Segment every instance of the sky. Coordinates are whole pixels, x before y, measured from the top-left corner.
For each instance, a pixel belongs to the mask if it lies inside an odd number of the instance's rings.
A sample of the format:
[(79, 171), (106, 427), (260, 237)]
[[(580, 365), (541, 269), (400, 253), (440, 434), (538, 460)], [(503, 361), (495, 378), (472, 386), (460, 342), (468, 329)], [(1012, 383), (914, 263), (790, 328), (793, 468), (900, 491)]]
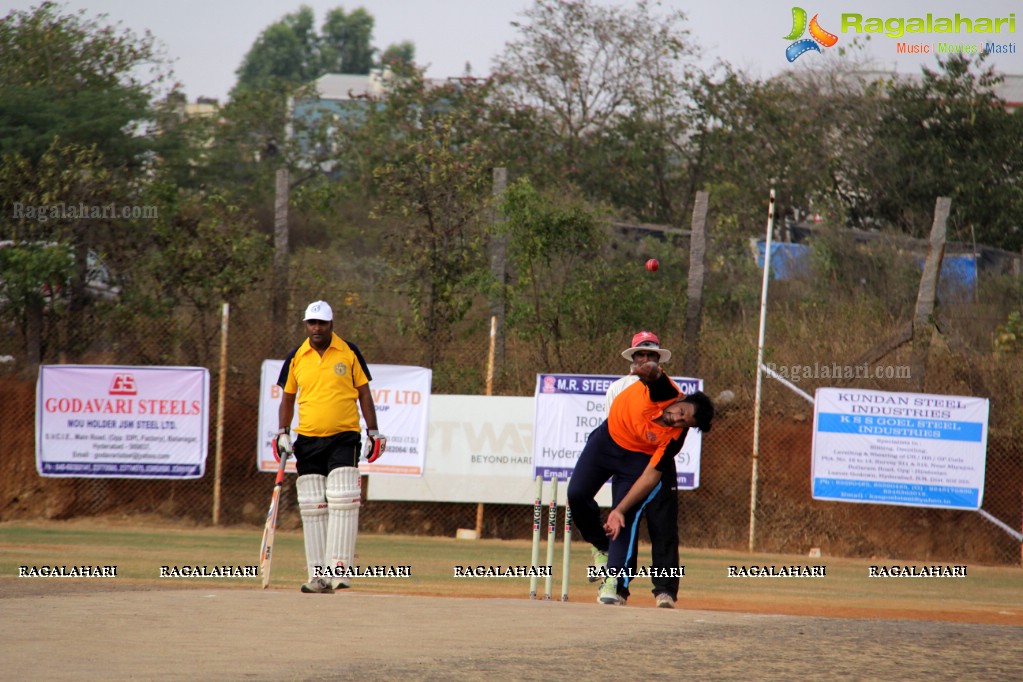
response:
[[(404, 40), (414, 42), (417, 63), (427, 67), (427, 76), (435, 78), (463, 75), (467, 62), (475, 75), (486, 75), (506, 43), (519, 36), (511, 23), (519, 19), (532, 0), (173, 0), (58, 0), (69, 11), (85, 10), (90, 17), (106, 13), (108, 22), (141, 33), (148, 29), (163, 46), (175, 74), (190, 102), (203, 95), (225, 101), (236, 80), (236, 71), (250, 47), (265, 28), (305, 3), (314, 10), (318, 29), (328, 10), (339, 6), (349, 11), (363, 6), (375, 19), (373, 46), (381, 49)], [(660, 0), (660, 8), (685, 11), (691, 36), (698, 49), (698, 65), (710, 70), (719, 60), (764, 79), (796, 66), (810, 65), (823, 56), (810, 51), (789, 65), (784, 51), (793, 41), (785, 38), (792, 29), (792, 8), (797, 1), (811, 17), (818, 12), (821, 27), (839, 36), (839, 45), (848, 43), (854, 34), (841, 32), (841, 15), (851, 13), (883, 19), (921, 17), (925, 15), (1004, 18), (1016, 13), (1015, 30), (988, 36), (1014, 50), (987, 61), (1005, 74), (1023, 74), (1023, 5), (1015, 0), (830, 0), (813, 5), (804, 0)], [(938, 41), (976, 43), (984, 34), (951, 35), (926, 34), (898, 39), (875, 35), (868, 43), (868, 57), (877, 68), (906, 73), (937, 65), (934, 55), (898, 54), (898, 41), (932, 44)], [(0, 15), (37, 6), (40, 1), (4, 0), (0, 4)], [(604, 4), (628, 5), (632, 3), (598, 0)]]

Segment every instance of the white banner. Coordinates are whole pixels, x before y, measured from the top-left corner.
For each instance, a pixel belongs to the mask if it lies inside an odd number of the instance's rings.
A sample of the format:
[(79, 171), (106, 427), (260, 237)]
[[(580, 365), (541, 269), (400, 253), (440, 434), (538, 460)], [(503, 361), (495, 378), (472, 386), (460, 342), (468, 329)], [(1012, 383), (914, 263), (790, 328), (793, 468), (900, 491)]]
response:
[(64, 477), (192, 479), (203, 477), (208, 450), (209, 400), (209, 373), (205, 368), (174, 367), (44, 365), (40, 367), (37, 385), (36, 434), (37, 469), (41, 476)]
[(816, 390), (812, 460), (812, 486), (814, 499), (910, 506), (978, 510), (982, 504), (986, 462), (989, 401), (982, 398), (830, 388)]
[[(605, 395), (608, 387), (620, 377), (597, 375), (539, 374), (537, 378), (535, 397), (535, 426), (533, 446), (533, 476), (540, 475), (546, 479), (556, 475), (563, 481), (569, 478), (590, 433), (607, 418)], [(679, 489), (694, 489), (699, 487), (699, 478), (702, 435), (698, 429), (691, 429), (681, 450), (675, 458)], [(683, 393), (690, 394), (703, 388), (703, 379), (672, 377)]]
[[(388, 438), (386, 453), (373, 464), (360, 463), (360, 472), (365, 473), (422, 476), (425, 466), (426, 443), (432, 371), (426, 368), (410, 366), (368, 364), (371, 376), (370, 388), (374, 399), (380, 432)], [(262, 365), (257, 450), (257, 466), (260, 471), (275, 472), (277, 468), (272, 449), (272, 440), (277, 430), (281, 390), (276, 384), (284, 360), (265, 360)], [(293, 432), (298, 425), (298, 412), (297, 407), (291, 427)], [(289, 472), (295, 473), (295, 464), (293, 460), (286, 466)], [(363, 444), (365, 444), (365, 421), (360, 419), (363, 432)]]
[[(397, 477), (374, 477), (367, 487), (367, 499), (384, 500), (476, 503), (533, 504), (536, 484), (532, 472), (532, 456), (534, 399), (527, 397), (435, 395), (431, 399), (427, 465), (423, 478)], [(606, 486), (597, 497), (598, 504), (610, 506), (610, 486)], [(559, 503), (564, 504), (566, 497), (565, 485), (558, 490)]]

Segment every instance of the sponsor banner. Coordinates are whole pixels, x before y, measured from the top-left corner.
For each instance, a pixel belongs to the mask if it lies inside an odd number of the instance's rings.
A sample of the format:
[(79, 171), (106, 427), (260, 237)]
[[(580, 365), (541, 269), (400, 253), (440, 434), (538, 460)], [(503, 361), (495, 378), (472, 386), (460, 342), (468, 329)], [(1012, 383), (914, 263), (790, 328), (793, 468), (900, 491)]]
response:
[[(537, 376), (535, 398), (535, 428), (533, 444), (533, 474), (549, 478), (556, 475), (563, 481), (570, 477), (580, 454), (591, 432), (607, 418), (605, 394), (611, 384), (621, 377), (597, 375), (541, 374)], [(675, 458), (680, 489), (694, 489), (699, 487), (699, 478), (702, 435), (698, 429), (691, 429), (681, 450)], [(672, 377), (683, 393), (689, 394), (703, 389), (703, 379), (684, 377)]]
[(36, 447), (37, 471), (44, 477), (185, 479), (202, 478), (208, 451), (209, 399), (209, 372), (204, 368), (180, 367), (42, 365), (37, 382)]
[(982, 504), (986, 461), (989, 401), (983, 398), (829, 388), (821, 388), (816, 392), (812, 462), (812, 489), (814, 499), (909, 506), (978, 510)]
[[(533, 504), (535, 494), (532, 457), (534, 399), (528, 397), (450, 395), (432, 395), (430, 403), (428, 444), (429, 455), (423, 477), (373, 477), (366, 487), (368, 500), (384, 500), (503, 504)], [(599, 505), (610, 506), (610, 486), (605, 486), (597, 498)], [(559, 486), (558, 503), (564, 504), (566, 496), (565, 486)], [(549, 489), (545, 485), (545, 494), (549, 496)]]
[[(380, 432), (388, 438), (386, 453), (373, 464), (362, 462), (359, 468), (363, 474), (388, 474), (408, 476), (421, 476), (424, 470), (432, 371), (421, 367), (396, 365), (369, 364), (370, 375), (374, 378), (370, 381)], [(260, 471), (277, 472), (277, 464), (273, 456), (272, 441), (277, 431), (281, 389), (276, 383), (284, 360), (264, 360), (261, 373), (257, 454), (257, 466)], [(294, 434), (298, 424), (297, 404), (291, 428)], [(287, 463), (287, 472), (295, 473), (295, 464), (293, 460)], [(366, 426), (362, 419), (362, 438), (364, 447)]]

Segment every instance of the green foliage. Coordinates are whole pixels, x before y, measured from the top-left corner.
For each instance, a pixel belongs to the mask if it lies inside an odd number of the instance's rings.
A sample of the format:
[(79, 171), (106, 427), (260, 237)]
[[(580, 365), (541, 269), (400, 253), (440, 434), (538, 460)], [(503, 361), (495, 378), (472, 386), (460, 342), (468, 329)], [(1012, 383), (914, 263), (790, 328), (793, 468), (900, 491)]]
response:
[[(594, 264), (598, 277), (598, 288), (595, 294), (600, 302), (595, 308), (595, 316), (587, 327), (588, 333), (596, 336), (605, 335), (609, 330), (616, 340), (622, 339), (622, 331), (646, 329), (660, 331), (663, 335), (675, 328), (677, 337), (684, 327), (687, 302), (688, 250), (673, 242), (647, 239), (635, 253), (628, 251), (610, 256), (606, 254)], [(646, 271), (644, 265), (647, 257), (657, 257), (660, 265), (659, 270), (653, 274)]]
[[(209, 363), (215, 355), (221, 305), (226, 302), (236, 307), (267, 275), (272, 256), (267, 239), (253, 229), (253, 217), (222, 195), (181, 190), (171, 183), (158, 179), (148, 187), (145, 200), (158, 208), (158, 219), (147, 221), (145, 227), (123, 236), (122, 249), (133, 257), (121, 265), (125, 280), (120, 299), (105, 318), (120, 347), (133, 349), (149, 363)], [(160, 330), (159, 339), (151, 338), (154, 326)]]
[(249, 202), (270, 201), (274, 185), (274, 175), (281, 166), (294, 164), (294, 160), (285, 140), (285, 132), (289, 116), (287, 84), (272, 78), (263, 88), (244, 89), (234, 93), (230, 101), (220, 112), (221, 119), (212, 131), (211, 142), (199, 167), (199, 173), (219, 188), (236, 196), (241, 202), (247, 197)]
[(608, 7), (588, 0), (580, 2), (537, 1), (522, 14), (527, 21), (515, 24), (520, 37), (507, 44), (496, 68), (503, 81), (503, 108), (534, 113), (535, 134), (546, 141), (543, 157), (547, 170), (530, 169), (530, 175), (537, 179), (554, 169), (551, 180), (580, 187), (597, 201), (611, 201), (638, 219), (679, 222), (688, 203), (686, 154), (680, 142), (685, 136), (693, 46), (685, 26), (685, 14), (676, 11), (660, 17), (646, 0), (624, 7)]
[(1023, 317), (1019, 311), (1012, 311), (1009, 314), (1005, 323), (1000, 325), (996, 328), (993, 346), (996, 353), (1018, 353), (1023, 352)]
[(703, 76), (696, 93), (693, 137), (696, 185), (710, 189), (725, 188), (732, 203), (718, 205), (742, 225), (762, 225), (766, 218), (766, 202), (771, 188), (776, 190), (776, 221), (779, 225), (785, 219), (797, 220), (808, 211), (825, 206), (834, 207), (837, 181), (847, 160), (843, 158), (851, 115), (856, 107), (828, 103), (834, 97), (823, 95), (828, 87), (815, 81), (792, 82), (781, 78), (765, 81), (751, 80), (741, 73), (726, 69), (720, 77)]
[(266, 274), (266, 266), (272, 256), (266, 238), (252, 231), (252, 220), (244, 210), (221, 196), (197, 194), (181, 195), (171, 187), (155, 186), (153, 195), (160, 203), (160, 216), (146, 237), (146, 243), (137, 246), (145, 254), (135, 272), (147, 281), (152, 289), (135, 288), (134, 296), (151, 297), (154, 301), (147, 306), (151, 311), (163, 306), (168, 312), (181, 303), (186, 303), (201, 311), (215, 311), (222, 302), (234, 302)]
[(883, 291), (890, 312), (896, 317), (909, 314), (917, 294), (921, 269), (907, 248), (909, 244), (902, 238), (903, 246), (899, 246), (900, 239), (896, 236), (871, 235), (874, 241), (858, 243), (853, 235), (844, 230), (824, 229), (815, 234), (810, 242), (812, 271), (819, 288), (819, 295), (824, 299), (839, 292), (861, 295), (865, 292)]
[(290, 13), (264, 30), (250, 48), (237, 72), (238, 80), (232, 92), (232, 98), (248, 90), (266, 89), (274, 83), (282, 84), (288, 89), (307, 84), (325, 74), (368, 74), (373, 67), (395, 63), (412, 64), (415, 52), (414, 45), (408, 41), (389, 46), (379, 64), (375, 60), (376, 48), (371, 44), (375, 21), (372, 15), (361, 7), (348, 13), (340, 6), (327, 11), (320, 32), (316, 32), (314, 11), (304, 4), (295, 12)]
[[(39, 239), (65, 241), (73, 245), (84, 244), (101, 247), (105, 239), (113, 236), (123, 223), (120, 216), (111, 211), (100, 220), (80, 215), (82, 206), (93, 207), (118, 206), (129, 199), (128, 189), (124, 186), (122, 177), (95, 145), (87, 146), (66, 142), (55, 136), (51, 144), (40, 158), (33, 160), (16, 153), (0, 158), (0, 187), (2, 191), (4, 212), (0, 219), (0, 230), (8, 237), (24, 240)], [(34, 216), (29, 213), (29, 208), (36, 209)], [(56, 217), (45, 217), (55, 213)]]
[(152, 141), (138, 134), (136, 129), (149, 118), (148, 106), (154, 90), (166, 76), (156, 55), (152, 35), (139, 37), (129, 31), (107, 26), (97, 19), (86, 19), (83, 14), (60, 15), (60, 6), (45, 1), (34, 9), (22, 12), (13, 11), (0, 21), (0, 155), (19, 154), (31, 160), (40, 158), (58, 135), (67, 142), (83, 145), (96, 145), (112, 164), (138, 166)]
[[(589, 365), (580, 348), (616, 347), (638, 329), (653, 329), (668, 337), (684, 327), (686, 304), (686, 280), (688, 252), (665, 240), (650, 239), (640, 242), (614, 233), (602, 210), (577, 197), (537, 189), (528, 179), (520, 179), (508, 188), (499, 207), (505, 218), (499, 228), (507, 238), (512, 276), (506, 290), (508, 306), (507, 324), (510, 332), (531, 343), (534, 361), (542, 371), (581, 371)], [(646, 271), (643, 264), (651, 255), (658, 258), (662, 267), (655, 275)]]
[(316, 101), (312, 86), (296, 87), (275, 77), (259, 87), (239, 90), (221, 110), (218, 119), (186, 121), (180, 133), (191, 140), (196, 155), (186, 167), (189, 173), (187, 181), (177, 180), (194, 190), (214, 188), (232, 203), (251, 208), (273, 204), (277, 171), (283, 168), (289, 169), (292, 205), (317, 204), (321, 217), (331, 221), (329, 199), (336, 197), (337, 184), (330, 176), (334, 163), (329, 134), (334, 122), (330, 115), (307, 109), (304, 115), (295, 115), (296, 107)]
[(122, 237), (131, 233), (137, 222), (118, 213), (125, 207), (134, 204), (131, 187), (126, 185), (119, 169), (113, 168), (95, 146), (65, 144), (57, 137), (39, 160), (34, 161), (16, 154), (0, 158), (0, 196), (4, 198), (0, 215), (0, 235), (19, 242), (60, 243), (71, 258), (70, 276), (64, 279), (63, 307), (34, 308), (35, 322), (25, 331), (28, 349), (39, 348), (42, 319), (66, 318), (69, 334), (67, 344), (60, 350), (73, 358), (82, 350), (85, 334), (82, 321), (97, 302), (87, 292), (90, 251), (111, 255), (112, 266), (131, 259), (130, 251), (122, 246)]
[(542, 194), (523, 178), (508, 188), (502, 200), (501, 211), (506, 219), (500, 226), (508, 239), (510, 261), (513, 265), (515, 276), (508, 288), (509, 313), (507, 325), (522, 337), (539, 343), (539, 353), (545, 369), (573, 366), (565, 346), (567, 341), (592, 330), (596, 321), (607, 308), (608, 301), (599, 288), (604, 279), (593, 265), (599, 258), (604, 237), (598, 228), (596, 214), (582, 202)]
[[(683, 242), (625, 239), (611, 224), (625, 220), (687, 226), (695, 189), (711, 194), (703, 356), (740, 382), (754, 346), (761, 280), (748, 243), (763, 234), (769, 188), (777, 189), (776, 224), (821, 212), (830, 224), (882, 226), (900, 234), (867, 248), (835, 228), (813, 240), (813, 277), (772, 285), (772, 339), (780, 355), (813, 352), (830, 358), (861, 351), (909, 313), (916, 290), (919, 266), (900, 251), (896, 236), (924, 234), (938, 194), (953, 196), (952, 238), (963, 239), (973, 226), (978, 240), (1016, 250), (1021, 245), (1021, 119), (992, 94), (998, 76), (953, 58), (917, 83), (861, 83), (843, 55), (832, 70), (795, 70), (763, 82), (729, 68), (699, 74), (683, 13), (660, 14), (654, 1), (613, 8), (602, 3), (538, 0), (528, 8), (493, 77), (428, 82), (414, 63), (414, 45), (405, 42), (378, 54), (372, 44), (373, 17), (364, 10), (330, 10), (318, 31), (312, 9), (304, 6), (266, 29), (250, 49), (231, 99), (217, 117), (186, 119), (179, 92), (153, 106), (154, 81), (140, 75), (155, 61), (152, 42), (47, 4), (28, 12), (11, 12), (0, 24), (0, 238), (66, 244), (75, 258), (70, 272), (56, 272), (41, 254), (6, 256), (7, 319), (32, 311), (65, 341), (68, 329), (90, 326), (72, 308), (107, 315), (81, 297), (86, 252), (99, 250), (124, 286), (116, 312), (127, 328), (138, 316), (160, 318), (170, 331), (158, 343), (200, 346), (215, 333), (215, 312), (221, 301), (259, 300), (261, 276), (267, 272), (275, 171), (291, 171), (291, 245), (294, 262), (290, 295), (334, 296), (368, 339), (405, 335), (430, 366), (452, 367), (442, 349), (480, 331), (485, 297), (506, 296), (512, 361), (559, 372), (592, 367), (594, 359), (577, 350), (615, 348), (639, 327), (678, 339), (684, 317), (687, 257)], [(294, 116), (318, 98), (300, 86), (329, 71), (363, 73), (384, 63), (386, 95)], [(1018, 283), (996, 292), (985, 275), (973, 347), (989, 348), (993, 331), (998, 351), (1018, 348)], [(11, 208), (21, 206), (148, 205), (158, 207), (158, 220), (19, 219)], [(494, 222), (507, 242), (511, 276), (498, 292), (488, 269)], [(506, 168), (511, 185), (497, 213), (493, 203), (492, 169)], [(48, 306), (37, 297), (50, 280), (67, 282), (68, 296)], [(656, 276), (641, 269), (649, 255), (662, 261)]]
[(385, 49), (381, 55), (380, 60), (381, 66), (386, 69), (398, 70), (407, 69), (413, 66), (415, 62), (415, 45), (410, 41), (404, 41), (392, 45)]
[[(156, 150), (170, 152), (179, 141), (172, 133), (156, 138), (151, 127), (156, 117), (150, 103), (167, 75), (150, 34), (140, 36), (84, 14), (62, 14), (59, 6), (47, 1), (30, 11), (9, 13), (0, 23), (0, 192), (4, 209), (0, 222), (3, 235), (20, 241), (59, 242), (73, 253), (73, 265), (65, 293), (67, 330), (61, 351), (74, 359), (85, 347), (88, 318), (96, 306), (86, 292), (89, 251), (110, 255), (113, 263), (130, 261), (133, 254), (124, 245), (142, 222), (121, 213), (125, 208), (141, 210), (138, 192), (152, 173)], [(29, 349), (38, 348), (43, 314), (39, 314), (26, 338)], [(16, 206), (35, 208), (35, 217), (11, 209)], [(57, 315), (52, 305), (44, 314)]]
[(22, 322), (26, 312), (32, 309), (41, 309), (52, 300), (53, 294), (64, 288), (72, 275), (74, 263), (73, 255), (66, 245), (40, 242), (16, 243), (0, 249), (0, 307), (5, 317), (18, 322)]
[(581, 258), (596, 252), (599, 247), (599, 233), (596, 227), (596, 218), (585, 206), (578, 202), (564, 205), (549, 202), (549, 197), (542, 196), (527, 179), (521, 179), (508, 188), (502, 203), (502, 210), (508, 219), (506, 224), (514, 253), (521, 264), (520, 277), (534, 279), (533, 273), (540, 267), (550, 267), (553, 262), (560, 266), (564, 264), (563, 258)]
[(753, 259), (751, 252), (747, 252), (731, 257), (719, 253), (711, 255), (708, 262), (704, 314), (705, 318), (718, 318), (722, 321), (744, 324), (757, 318), (761, 295), (762, 271)]
[(313, 9), (303, 5), (298, 11), (287, 15), (264, 30), (249, 50), (237, 71), (238, 79), (234, 94), (249, 89), (258, 89), (264, 87), (273, 79), (297, 85), (311, 81), (323, 73), (318, 48), (320, 39), (315, 30)]
[[(412, 318), (405, 322), (426, 349), (426, 361), (432, 363), (450, 336), (452, 325), (463, 319), (489, 277), (489, 260), (486, 256), (488, 211), (493, 161), (488, 144), (487, 121), (479, 116), (489, 84), (469, 82), (431, 88), (414, 72), (400, 82), (384, 101), (368, 109), (366, 119), (353, 133), (354, 146), (365, 154), (356, 160), (372, 177), (370, 192), (375, 201), (374, 217), (389, 217), (395, 224), (385, 239), (385, 254), (396, 289), (408, 298)], [(366, 179), (366, 174), (354, 176), (355, 182)]]
[(864, 192), (865, 213), (910, 235), (925, 237), (930, 227), (937, 196), (951, 196), (950, 234), (967, 234), (973, 225), (978, 242), (1017, 251), (1023, 243), (1023, 145), (1023, 114), (1009, 112), (992, 88), (1001, 80), (990, 68), (983, 70), (983, 57), (973, 61), (958, 54), (939, 61), (938, 71), (924, 69), (922, 83), (896, 82), (887, 87), (887, 106), (871, 146), (874, 153), (867, 164), (857, 169), (856, 178)]
[(320, 50), (322, 68), (324, 73), (368, 74), (373, 64), (373, 49), (371, 45), (374, 19), (366, 10), (360, 7), (346, 15), (342, 8), (338, 7), (328, 12), (323, 25)]
[[(683, 225), (692, 204), (692, 167), (689, 162), (689, 150), (677, 141), (684, 139), (688, 125), (680, 115), (656, 117), (645, 111), (637, 110), (618, 120), (613, 128), (591, 139), (582, 154), (578, 182), (591, 195), (616, 206), (623, 215), (644, 222), (675, 225)], [(614, 175), (598, 171), (605, 167), (615, 168)]]

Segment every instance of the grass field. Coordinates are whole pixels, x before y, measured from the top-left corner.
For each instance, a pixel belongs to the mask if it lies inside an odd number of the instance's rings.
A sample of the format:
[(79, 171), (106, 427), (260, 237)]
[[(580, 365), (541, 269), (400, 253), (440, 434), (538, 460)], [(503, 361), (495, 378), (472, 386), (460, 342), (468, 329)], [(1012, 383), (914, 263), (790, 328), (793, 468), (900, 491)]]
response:
[[(1009, 567), (965, 566), (966, 577), (869, 578), (870, 566), (931, 566), (931, 562), (864, 560), (755, 554), (683, 549), (680, 608), (796, 615), (941, 620), (1023, 626), (1023, 570)], [(200, 586), (260, 590), (259, 578), (160, 578), (161, 566), (249, 566), (257, 564), (260, 527), (190, 528), (137, 520), (85, 519), (64, 522), (15, 522), (0, 524), (0, 596), (15, 596), (54, 581), (83, 590), (99, 589), (102, 581), (112, 588), (168, 589)], [(359, 578), (355, 587), (359, 593), (528, 599), (529, 578), (454, 577), (456, 567), (529, 566), (530, 544), (526, 541), (475, 540), (362, 534), (359, 538), (357, 563), (361, 566), (409, 566), (410, 578)], [(272, 590), (295, 590), (306, 579), (301, 531), (278, 532), (271, 586)], [(20, 566), (117, 566), (117, 578), (18, 578)], [(825, 566), (826, 576), (814, 578), (729, 577), (729, 567), (772, 566)], [(573, 544), (569, 601), (592, 603), (596, 591), (584, 576), (589, 560), (588, 548), (578, 541)], [(648, 578), (635, 579), (630, 606), (653, 606)], [(561, 544), (555, 553), (553, 588), (556, 600), (561, 594)], [(640, 547), (640, 567), (649, 563), (649, 547)], [(546, 547), (541, 547), (541, 563), (545, 563)]]

